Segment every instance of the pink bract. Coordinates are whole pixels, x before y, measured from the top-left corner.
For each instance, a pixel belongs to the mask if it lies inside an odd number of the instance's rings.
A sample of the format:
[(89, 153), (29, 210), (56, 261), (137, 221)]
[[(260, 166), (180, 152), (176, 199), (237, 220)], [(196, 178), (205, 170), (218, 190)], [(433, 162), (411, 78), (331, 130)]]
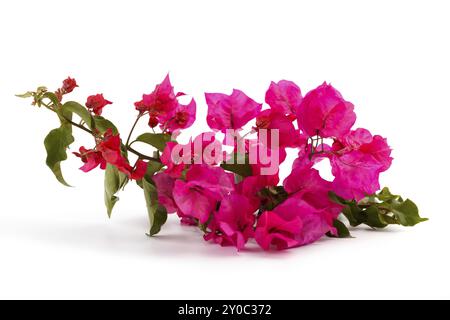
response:
[(290, 116), (292, 121), (294, 119), (296, 111), (299, 107), (303, 99), (301, 89), (292, 81), (283, 80), (276, 83), (272, 82), (266, 94), (265, 99), (266, 102), (271, 108), (275, 112)]
[(178, 104), (174, 111), (165, 116), (160, 120), (162, 129), (169, 132), (173, 132), (177, 130), (186, 129), (190, 127), (194, 123), (196, 115), (196, 103), (193, 98), (190, 103), (187, 105)]
[(333, 184), (333, 190), (339, 195), (347, 199), (354, 199), (359, 200), (375, 192), (380, 189), (379, 180), (379, 175), (388, 169), (392, 163), (391, 150), (386, 140), (380, 136), (372, 136), (369, 131), (361, 128), (351, 132), (341, 140), (336, 141), (333, 145), (333, 153), (331, 157), (332, 172), (335, 177)]
[[(271, 148), (281, 148), (292, 147), (290, 148), (298, 147), (301, 142), (301, 137), (300, 133), (294, 126), (291, 119), (283, 113), (269, 109), (270, 110), (265, 110), (258, 114), (256, 121), (256, 127), (259, 134), (261, 129), (264, 129), (265, 135), (264, 139), (259, 135), (261, 141)], [(272, 142), (272, 130), (277, 130), (278, 138), (278, 145), (274, 146)]]
[(180, 208), (184, 215), (198, 219), (202, 223), (206, 223), (212, 213), (215, 209), (218, 202), (234, 190), (233, 176), (227, 173), (221, 167), (210, 167), (206, 165), (193, 165), (186, 174), (186, 181), (176, 180), (173, 192), (173, 197), (178, 208)]
[(296, 113), (298, 120), (299, 127), (309, 136), (320, 136), (324, 138), (333, 137), (341, 137), (349, 132), (356, 120), (356, 115), (353, 110), (354, 108), (353, 104), (344, 100), (341, 94), (329, 84), (325, 83), (315, 89), (307, 93), (298, 109)]
[(93, 95), (88, 97), (85, 106), (96, 115), (101, 115), (105, 106), (112, 104), (113, 103), (109, 101), (104, 98), (103, 94), (96, 94), (98, 95)]
[(234, 193), (226, 197), (221, 201), (220, 208), (214, 215), (214, 217), (209, 226), (211, 230), (205, 237), (205, 240), (213, 239), (217, 243), (223, 246), (234, 246), (239, 250), (243, 249), (249, 238), (253, 236), (253, 227), (255, 220), (255, 210), (248, 199), (245, 196)]
[(159, 203), (165, 207), (169, 213), (173, 213), (177, 211), (177, 207), (174, 201), (173, 196), (173, 191), (176, 179), (173, 178), (165, 172), (161, 172), (153, 176), (152, 179), (154, 181), (158, 194), (158, 199)]
[(267, 211), (259, 218), (255, 233), (255, 238), (259, 245), (265, 250), (269, 250), (272, 246), (279, 250), (305, 245), (309, 244), (318, 240), (332, 229), (324, 216), (314, 207), (309, 204), (305, 201), (294, 198), (290, 198), (276, 208), (272, 211)]
[(244, 126), (251, 120), (255, 118), (262, 108), (262, 105), (256, 102), (243, 93), (242, 91), (234, 89), (231, 95), (228, 95), (220, 93), (205, 93), (206, 100), (208, 108), (207, 122), (210, 128), (215, 130), (224, 131), (227, 129), (240, 129)]

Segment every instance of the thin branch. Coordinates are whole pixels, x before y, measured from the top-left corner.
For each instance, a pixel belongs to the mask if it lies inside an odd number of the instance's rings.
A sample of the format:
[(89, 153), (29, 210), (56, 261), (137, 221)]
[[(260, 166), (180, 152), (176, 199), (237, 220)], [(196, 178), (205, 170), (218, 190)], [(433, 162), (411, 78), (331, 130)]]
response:
[(161, 163), (161, 160), (156, 158), (145, 155), (132, 148), (131, 146), (127, 146), (127, 150), (142, 159), (156, 162)]
[(126, 142), (126, 144), (127, 148), (130, 144), (130, 142), (132, 134), (134, 131), (138, 123), (142, 116), (142, 114), (139, 114), (134, 123), (129, 134)]
[(74, 126), (79, 128), (79, 129), (83, 130), (88, 133), (92, 135), (94, 135), (92, 131), (83, 126), (76, 123), (70, 120), (64, 116), (62, 116), (64, 120), (65, 120)]

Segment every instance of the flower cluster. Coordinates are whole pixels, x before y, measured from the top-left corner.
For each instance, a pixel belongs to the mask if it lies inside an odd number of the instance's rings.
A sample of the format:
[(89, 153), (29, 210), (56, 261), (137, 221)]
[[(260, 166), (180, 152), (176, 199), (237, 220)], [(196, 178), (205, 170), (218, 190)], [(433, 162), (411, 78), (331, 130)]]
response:
[[(257, 102), (236, 88), (230, 95), (222, 93), (205, 93), (209, 129), (183, 145), (176, 141), (182, 130), (192, 126), (196, 117), (196, 103), (194, 99), (186, 105), (179, 101), (187, 94), (175, 92), (168, 75), (165, 79), (134, 105), (137, 112), (136, 120), (127, 140), (123, 141), (115, 125), (102, 116), (103, 109), (112, 103), (99, 94), (88, 97), (85, 106), (72, 101), (62, 103), (63, 97), (77, 87), (76, 80), (69, 78), (65, 80), (62, 87), (53, 93), (43, 87), (20, 96), (34, 98), (34, 105), (44, 106), (57, 114), (62, 126), (51, 131), (45, 141), (48, 156), (47, 164), (61, 183), (65, 183), (59, 164), (67, 158), (66, 149), (73, 143), (72, 128), (78, 127), (93, 136), (95, 143), (91, 148), (81, 147), (74, 154), (83, 161), (82, 171), (87, 172), (99, 167), (105, 171), (105, 201), (109, 214), (118, 199), (116, 195), (132, 179), (143, 189), (151, 222), (150, 235), (158, 233), (166, 221), (168, 213), (176, 213), (183, 224), (197, 227), (203, 232), (205, 240), (243, 250), (249, 241), (255, 241), (263, 250), (292, 248), (312, 243), (326, 235), (332, 237), (346, 237), (350, 235), (348, 225), (355, 226), (365, 224), (373, 228), (383, 228), (391, 224), (411, 226), (426, 220), (420, 217), (416, 206), (412, 201), (393, 194), (386, 188), (381, 189), (379, 181), (380, 174), (388, 170), (392, 163), (391, 150), (386, 139), (363, 128), (354, 128), (356, 117), (354, 105), (348, 101), (330, 84), (325, 83), (303, 95), (300, 87), (293, 82), (284, 80), (271, 83), (265, 95), (265, 104)], [(295, 150), (297, 157), (287, 178), (280, 182), (279, 167), (285, 162), (288, 149)], [(331, 181), (323, 179), (316, 165), (321, 161), (329, 163), (334, 177)], [(147, 117), (149, 131), (133, 138), (137, 122)], [(136, 150), (138, 143), (151, 145), (155, 151), (151, 156)], [(73, 120), (73, 115), (80, 117), (80, 124)], [(135, 162), (130, 161), (131, 156), (136, 158)]]

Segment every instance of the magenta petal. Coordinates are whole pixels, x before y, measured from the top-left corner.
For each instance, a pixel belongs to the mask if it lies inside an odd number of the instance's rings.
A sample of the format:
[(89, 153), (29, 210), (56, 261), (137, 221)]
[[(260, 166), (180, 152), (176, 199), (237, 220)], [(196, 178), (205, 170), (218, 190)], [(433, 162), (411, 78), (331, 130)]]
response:
[(289, 217), (294, 214), (302, 220), (302, 228), (300, 232), (295, 234), (295, 239), (298, 243), (298, 245), (306, 245), (316, 241), (324, 236), (327, 232), (331, 230), (331, 226), (324, 215), (314, 207), (303, 200), (301, 200), (294, 198), (290, 198), (274, 210), (276, 212), (283, 217)]
[(173, 195), (176, 205), (180, 208), (184, 215), (193, 217), (198, 219), (202, 223), (206, 223), (208, 220), (210, 215), (215, 208), (216, 201), (212, 199), (208, 194), (203, 193), (203, 190), (191, 183), (187, 183), (180, 180), (176, 180), (174, 188)]
[(300, 89), (294, 82), (283, 80), (276, 83), (272, 82), (266, 94), (265, 99), (266, 103), (270, 106), (272, 110), (287, 115), (293, 115), (300, 105), (303, 99)]
[(219, 211), (215, 213), (209, 227), (210, 231), (205, 240), (212, 239), (223, 246), (234, 246), (239, 250), (243, 249), (248, 239), (253, 236), (253, 227), (255, 220), (255, 209), (248, 198), (242, 195), (234, 193), (224, 198), (221, 202)]
[(146, 162), (144, 161), (140, 159), (136, 162), (134, 171), (131, 174), (131, 179), (134, 180), (141, 180), (145, 175), (147, 171), (148, 166), (148, 162)]
[(190, 103), (187, 105), (178, 104), (175, 110), (172, 112), (159, 117), (158, 119), (161, 124), (161, 128), (164, 130), (168, 130), (169, 132), (173, 132), (180, 129), (186, 129), (192, 126), (195, 121), (196, 115), (196, 103), (193, 98)]
[[(300, 133), (295, 128), (290, 118), (284, 114), (278, 112), (270, 109), (265, 110), (258, 114), (256, 122), (257, 128), (267, 130), (267, 141), (261, 141), (271, 148), (276, 148), (297, 147), (299, 142), (300, 137)], [(272, 134), (272, 130), (277, 130), (278, 136), (278, 141), (271, 141)], [(260, 140), (266, 140), (265, 138)]]
[(255, 238), (258, 244), (265, 250), (269, 250), (272, 245), (279, 250), (305, 245), (316, 241), (325, 235), (328, 231), (332, 230), (328, 216), (302, 199), (291, 197), (271, 211), (265, 212), (261, 215), (258, 221), (255, 233)]
[(339, 138), (348, 133), (356, 120), (356, 116), (353, 110), (353, 104), (344, 100), (340, 93), (330, 85), (325, 83), (317, 88), (309, 92), (304, 98), (296, 113), (298, 120), (299, 127), (309, 136), (314, 136), (319, 135), (324, 138), (331, 137), (335, 137)]
[(224, 131), (227, 129), (240, 129), (250, 121), (255, 118), (262, 108), (262, 105), (256, 102), (247, 96), (241, 91), (234, 89), (231, 95), (227, 95), (219, 93), (205, 93), (205, 96), (208, 107), (207, 123), (212, 129)]
[(343, 198), (350, 199), (360, 200), (366, 196), (372, 194), (380, 189), (379, 180), (379, 175), (382, 170), (383, 165), (373, 160), (370, 156), (366, 155), (359, 151), (353, 151), (351, 152), (339, 157), (334, 157), (332, 160), (332, 172), (335, 177), (333, 184), (333, 190)]
[(292, 220), (286, 220), (275, 212), (271, 211), (265, 212), (259, 217), (254, 237), (257, 243), (265, 250), (269, 250), (272, 244), (279, 250), (290, 248), (298, 245), (298, 242), (294, 239), (296, 234), (300, 233), (302, 227), (302, 223), (299, 217), (292, 217)]
[(155, 183), (158, 194), (158, 199), (159, 203), (165, 207), (169, 213), (173, 213), (177, 211), (177, 208), (174, 202), (173, 197), (173, 190), (175, 183), (175, 179), (171, 177), (167, 173), (163, 172), (157, 174), (152, 177), (152, 179)]
[(286, 191), (291, 194), (305, 191), (316, 190), (324, 188), (329, 188), (329, 182), (323, 179), (320, 175), (318, 170), (311, 168), (298, 167), (293, 169), (290, 175), (284, 180), (283, 184)]
[(167, 142), (166, 147), (162, 153), (161, 157), (161, 161), (166, 167), (167, 165), (167, 170), (165, 172), (169, 175), (174, 178), (179, 178), (182, 174), (182, 173), (185, 168), (185, 164), (181, 162), (182, 154), (179, 154), (180, 162), (176, 162), (173, 160), (179, 160), (177, 159), (173, 159), (172, 156), (173, 149), (179, 144), (175, 142)]
[(89, 172), (97, 167), (97, 166), (101, 164), (95, 160), (96, 159), (92, 157), (88, 157), (87, 160), (87, 161), (81, 168), (80, 166), (80, 170), (86, 173)]
[(333, 154), (331, 158), (332, 172), (335, 177), (333, 184), (333, 190), (339, 195), (347, 199), (352, 199), (359, 200), (374, 193), (380, 189), (379, 178), (380, 173), (386, 171), (392, 163), (391, 150), (386, 140), (380, 136), (372, 136), (368, 130), (362, 129), (358, 129), (349, 133), (334, 143), (332, 148)]
[(211, 196), (219, 200), (223, 197), (235, 190), (234, 182), (234, 178), (233, 174), (228, 173), (220, 167), (213, 167), (206, 165), (193, 165), (189, 170), (186, 175), (186, 180), (190, 182), (194, 183), (202, 188), (211, 192)]

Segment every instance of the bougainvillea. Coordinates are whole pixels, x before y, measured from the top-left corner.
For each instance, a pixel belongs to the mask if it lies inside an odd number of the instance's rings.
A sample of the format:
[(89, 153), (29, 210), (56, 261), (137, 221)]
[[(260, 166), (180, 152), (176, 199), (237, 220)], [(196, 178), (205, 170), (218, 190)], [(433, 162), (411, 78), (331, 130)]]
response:
[[(187, 94), (175, 92), (168, 75), (153, 91), (134, 104), (136, 119), (126, 139), (112, 122), (101, 115), (113, 109), (112, 103), (101, 94), (95, 94), (88, 97), (84, 105), (73, 101), (64, 102), (65, 96), (79, 87), (75, 79), (67, 78), (59, 89), (52, 91), (42, 87), (18, 96), (33, 99), (32, 104), (50, 110), (60, 120), (60, 126), (49, 133), (44, 142), (47, 153), (46, 163), (60, 183), (68, 185), (62, 174), (61, 163), (68, 158), (67, 150), (75, 141), (73, 135), (76, 128), (95, 138), (90, 146), (78, 146), (78, 152), (71, 152), (80, 159), (82, 172), (89, 172), (97, 168), (105, 171), (105, 203), (109, 217), (118, 199), (117, 195), (132, 180), (142, 188), (150, 222), (149, 236), (157, 234), (165, 223), (169, 214), (177, 214), (183, 224), (200, 228), (206, 241), (243, 250), (249, 241), (257, 243), (263, 250), (292, 248), (312, 243), (323, 237), (350, 237), (349, 225), (353, 227), (363, 224), (373, 228), (384, 228), (392, 224), (412, 226), (428, 219), (420, 217), (417, 207), (412, 201), (391, 193), (388, 188), (381, 189), (379, 182), (380, 174), (388, 170), (392, 163), (391, 150), (386, 139), (363, 128), (354, 128), (356, 117), (354, 105), (344, 99), (339, 91), (326, 82), (303, 96), (300, 87), (291, 81), (272, 82), (265, 95), (266, 107), (235, 88), (230, 95), (221, 93), (206, 93), (207, 122), (211, 130), (190, 139), (186, 145), (176, 141), (183, 130), (193, 125), (196, 117), (197, 103), (193, 98), (187, 105), (179, 101)], [(286, 161), (287, 149), (296, 150), (298, 155), (287, 178), (281, 181), (279, 167)], [(315, 165), (324, 160), (329, 160), (333, 177), (331, 181), (323, 179)], [(147, 132), (135, 135), (137, 124), (144, 119), (148, 125)], [(138, 150), (139, 143), (153, 147), (154, 151), (150, 156)]]

